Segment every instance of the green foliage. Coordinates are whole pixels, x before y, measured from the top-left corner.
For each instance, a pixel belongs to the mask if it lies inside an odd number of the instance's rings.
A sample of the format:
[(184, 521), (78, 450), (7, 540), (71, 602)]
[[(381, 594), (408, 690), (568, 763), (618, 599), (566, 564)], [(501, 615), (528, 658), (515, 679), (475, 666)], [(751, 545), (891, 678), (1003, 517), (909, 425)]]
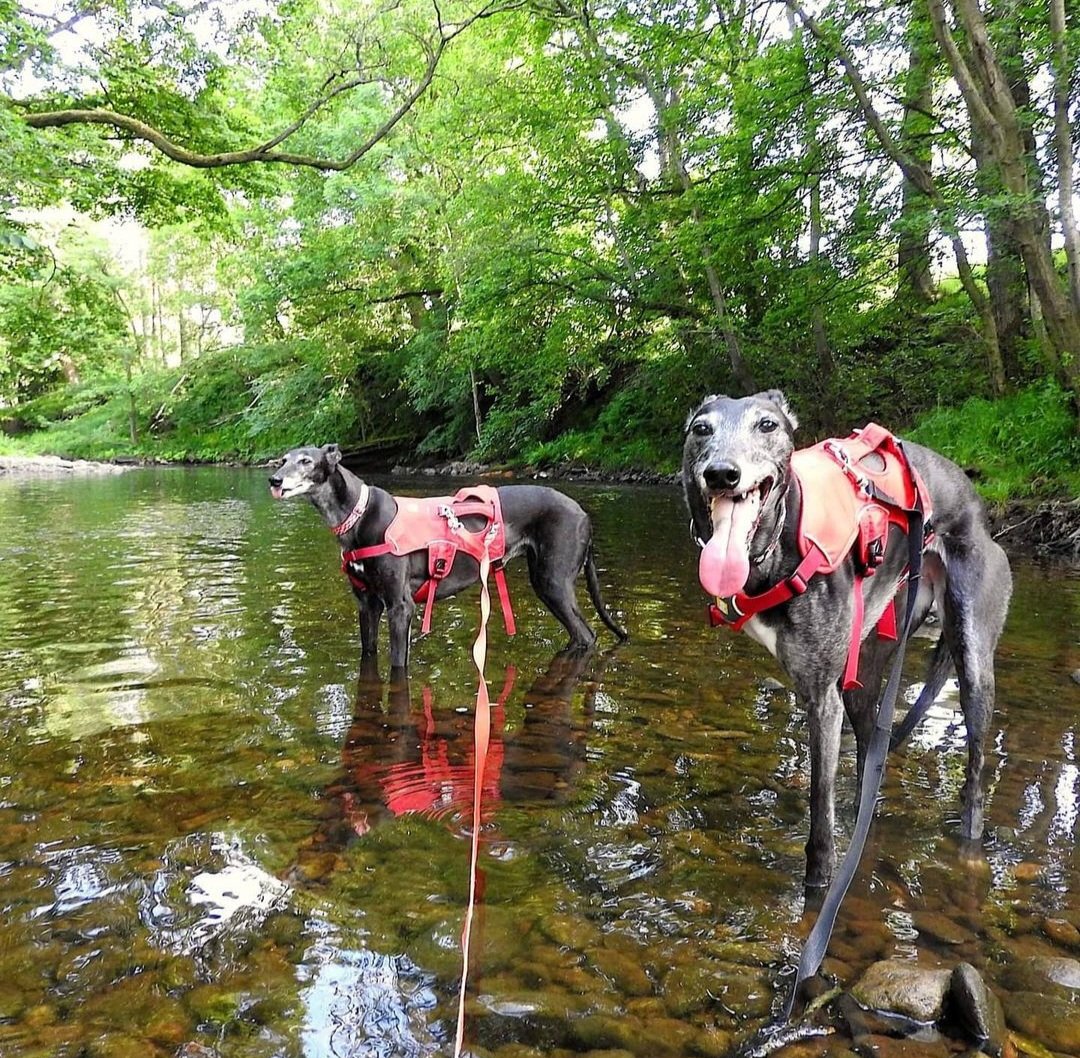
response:
[(110, 287), (98, 277), (84, 272), (52, 265), (32, 273), (28, 281), (17, 278), (0, 287), (0, 403), (15, 403), (34, 397), (71, 376), (105, 367), (124, 339), (124, 323)]
[(954, 408), (941, 407), (926, 415), (908, 435), (911, 439), (938, 450), (972, 472), (978, 489), (990, 500), (999, 501), (1014, 497), (1080, 494), (1080, 438), (1068, 396), (1054, 382), (1041, 382), (997, 402), (975, 397)]
[[(740, 353), (759, 388), (783, 387), (799, 412), (805, 441), (873, 419), (901, 429), (934, 405), (949, 408), (992, 392), (981, 322), (946, 260), (931, 298), (904, 287), (897, 274), (897, 240), (929, 236), (937, 253), (943, 228), (1009, 220), (1021, 203), (955, 145), (970, 138), (963, 111), (932, 113), (933, 101), (905, 112), (912, 44), (925, 61), (916, 74), (940, 82), (944, 71), (930, 27), (907, 7), (882, 13), (831, 0), (820, 11), (826, 35), (761, 23), (756, 7), (620, 1), (552, 12), (501, 4), (441, 50), (437, 73), (386, 138), (341, 172), (261, 163), (207, 170), (177, 166), (140, 139), (90, 125), (30, 131), (17, 102), (0, 109), (0, 403), (43, 432), (27, 441), (82, 454), (135, 453), (173, 458), (261, 459), (299, 442), (409, 436), (415, 457), (674, 470), (686, 413), (706, 392), (740, 392), (733, 352)], [(188, 149), (206, 153), (256, 146), (335, 158), (349, 156), (417, 89), (434, 44), (476, 5), (302, 0), (180, 8), (152, 0), (105, 0), (81, 12), (94, 25), (80, 54), (53, 49), (50, 18), (0, 3), (12, 18), (0, 62), (34, 64), (31, 110), (104, 105), (147, 123)], [(872, 132), (836, 59), (837, 41), (852, 48), (891, 135), (934, 162), (939, 199), (904, 196), (895, 161)], [(1024, 432), (1026, 477), (1001, 466), (1001, 490), (1044, 489), (1070, 449), (1053, 430)], [(1023, 39), (1015, 73), (1041, 85), (1048, 73), (1046, 32), (1005, 9), (993, 16), (994, 40)], [(124, 246), (131, 229), (109, 228), (101, 239), (42, 218), (41, 209), (63, 202), (90, 216), (139, 218), (138, 245)], [(1013, 386), (1054, 373), (1026, 316), (1009, 366)], [(1037, 132), (1048, 127), (1037, 96), (1029, 116)], [(1005, 405), (1008, 421), (1028, 413)]]

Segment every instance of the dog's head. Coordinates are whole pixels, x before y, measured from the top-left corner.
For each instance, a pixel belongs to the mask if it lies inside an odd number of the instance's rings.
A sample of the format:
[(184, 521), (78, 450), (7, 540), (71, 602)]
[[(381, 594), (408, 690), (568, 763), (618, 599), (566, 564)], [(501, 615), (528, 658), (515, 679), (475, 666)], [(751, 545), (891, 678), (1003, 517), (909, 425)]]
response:
[(772, 389), (740, 400), (721, 395), (709, 395), (687, 418), (682, 467), (683, 486), (696, 537), (704, 544), (698, 571), (703, 588), (712, 595), (727, 597), (741, 591), (749, 577), (752, 544), (759, 531), (774, 526), (787, 483), (797, 421), (781, 391)]
[(277, 500), (305, 494), (325, 483), (333, 476), (341, 459), (341, 452), (338, 444), (328, 444), (321, 447), (311, 446), (300, 447), (289, 451), (282, 458), (277, 468), (269, 478), (271, 494)]

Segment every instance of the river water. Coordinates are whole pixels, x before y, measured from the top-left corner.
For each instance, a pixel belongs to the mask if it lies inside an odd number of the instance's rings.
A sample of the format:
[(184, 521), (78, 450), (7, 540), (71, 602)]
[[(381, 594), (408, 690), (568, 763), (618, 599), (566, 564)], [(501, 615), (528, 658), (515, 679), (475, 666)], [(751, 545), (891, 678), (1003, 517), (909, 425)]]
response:
[[(305, 502), (273, 503), (260, 471), (157, 469), (102, 478), (0, 480), (0, 1055), (27, 1056), (418, 1056), (451, 1054), (461, 962), (459, 939), (467, 894), (476, 592), (437, 605), (432, 635), (414, 644), (411, 682), (393, 687), (358, 672), (355, 608), (337, 568), (336, 543)], [(511, 1058), (539, 1055), (718, 1055), (769, 1015), (781, 994), (778, 976), (807, 932), (802, 885), (808, 777), (804, 724), (771, 659), (750, 640), (707, 628), (680, 496), (675, 488), (565, 486), (593, 515), (604, 596), (633, 635), (628, 645), (576, 662), (558, 655), (564, 632), (532, 596), (521, 568), (509, 576), (520, 634), (508, 641), (494, 613), (487, 668), (496, 706), (465, 1039), (473, 1053)], [(891, 766), (865, 858), (840, 915), (826, 969), (846, 986), (877, 958), (908, 958), (928, 965), (973, 962), (1002, 997), (1023, 1050), (1073, 1053), (1080, 989), (1033, 985), (1031, 968), (1047, 957), (1080, 971), (1079, 690), (1068, 674), (1080, 666), (1080, 571), (1015, 562), (1016, 592), (998, 663), (999, 698), (988, 762), (988, 825), (983, 857), (964, 856), (956, 840), (964, 729), (949, 692)], [(812, 1054), (845, 1052), (843, 1033), (788, 1048)], [(945, 1055), (961, 1046), (933, 1034), (903, 1054)], [(853, 801), (852, 746), (847, 742), (839, 799)], [(398, 492), (446, 491), (448, 483), (393, 481)], [(929, 640), (916, 640), (912, 664), (925, 659)], [(841, 848), (854, 818), (842, 812)]]

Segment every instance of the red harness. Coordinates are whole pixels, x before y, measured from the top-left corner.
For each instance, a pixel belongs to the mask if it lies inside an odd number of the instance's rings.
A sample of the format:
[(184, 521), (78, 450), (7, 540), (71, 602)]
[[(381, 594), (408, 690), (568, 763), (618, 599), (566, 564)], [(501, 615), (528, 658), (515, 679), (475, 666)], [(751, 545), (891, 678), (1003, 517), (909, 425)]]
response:
[[(801, 561), (793, 574), (761, 593), (751, 596), (742, 592), (709, 605), (710, 623), (740, 630), (753, 616), (802, 594), (815, 574), (833, 572), (854, 549), (857, 570), (854, 589), (854, 615), (842, 686), (845, 690), (861, 687), (857, 677), (863, 622), (863, 583), (884, 560), (890, 525), (907, 532), (910, 511), (923, 510), (925, 526), (929, 526), (932, 512), (929, 493), (916, 470), (910, 465), (897, 438), (873, 422), (843, 439), (830, 439), (792, 454), (791, 471), (801, 486), (802, 504), (797, 538)], [(876, 626), (880, 638), (897, 639), (895, 602), (892, 598)], [(906, 578), (906, 572), (895, 587), (898, 593)], [(923, 549), (932, 536), (927, 528)]]
[[(363, 560), (389, 554), (402, 557), (425, 549), (428, 553), (428, 577), (414, 595), (414, 601), (425, 604), (422, 627), (423, 635), (430, 631), (433, 607), (439, 581), (449, 575), (459, 550), (479, 561), (486, 555), (492, 562), (507, 634), (514, 636), (516, 629), (502, 562), (506, 549), (506, 535), (497, 488), (481, 485), (461, 489), (452, 497), (432, 497), (428, 498), (394, 497), (398, 509), (380, 544), (342, 551), (342, 570), (358, 593), (369, 590), (363, 567)], [(357, 505), (347, 518), (332, 530), (340, 536), (351, 529), (363, 512), (368, 496), (366, 485)], [(462, 519), (477, 516), (484, 518), (484, 524), (477, 530), (467, 529)]]

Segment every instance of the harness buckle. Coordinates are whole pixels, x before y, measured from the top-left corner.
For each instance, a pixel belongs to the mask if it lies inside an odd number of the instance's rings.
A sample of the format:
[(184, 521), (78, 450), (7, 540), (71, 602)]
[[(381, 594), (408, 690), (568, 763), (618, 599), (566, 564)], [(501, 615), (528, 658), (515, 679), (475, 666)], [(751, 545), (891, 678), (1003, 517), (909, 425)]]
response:
[(805, 578), (797, 571), (790, 576), (787, 582), (791, 589), (794, 595), (801, 595), (807, 590), (808, 584)]
[(439, 514), (446, 520), (451, 531), (458, 532), (462, 528), (461, 523), (451, 507), (447, 505), (443, 505), (439, 510)]

